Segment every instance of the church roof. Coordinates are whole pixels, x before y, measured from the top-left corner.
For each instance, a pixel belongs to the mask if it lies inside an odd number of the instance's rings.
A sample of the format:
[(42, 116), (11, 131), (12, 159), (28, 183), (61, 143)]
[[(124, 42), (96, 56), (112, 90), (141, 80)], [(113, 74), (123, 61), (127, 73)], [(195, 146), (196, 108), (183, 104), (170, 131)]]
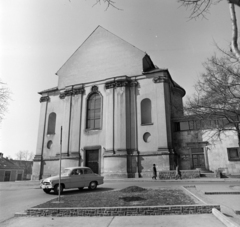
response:
[(167, 72), (170, 79), (174, 87), (180, 89), (182, 92), (182, 97), (185, 96), (186, 92), (184, 88), (183, 88), (177, 83), (173, 80), (168, 70), (169, 69), (161, 69), (156, 66), (155, 65), (155, 69), (152, 70), (144, 73), (145, 74), (150, 74), (164, 71)]
[(23, 169), (19, 167), (12, 162), (8, 159), (7, 158), (1, 157), (0, 160), (0, 169)]
[(150, 74), (162, 71), (166, 71), (174, 87), (180, 89), (183, 96), (186, 94), (185, 90), (172, 79), (168, 69), (160, 69), (154, 65), (149, 55), (145, 52), (141, 50), (100, 26), (98, 26), (69, 58), (56, 73), (59, 77), (58, 82), (58, 86), (38, 92), (41, 94), (53, 92), (66, 88), (64, 87), (80, 84), (84, 84), (114, 78), (123, 75), (129, 77), (136, 76), (140, 76), (144, 74)]

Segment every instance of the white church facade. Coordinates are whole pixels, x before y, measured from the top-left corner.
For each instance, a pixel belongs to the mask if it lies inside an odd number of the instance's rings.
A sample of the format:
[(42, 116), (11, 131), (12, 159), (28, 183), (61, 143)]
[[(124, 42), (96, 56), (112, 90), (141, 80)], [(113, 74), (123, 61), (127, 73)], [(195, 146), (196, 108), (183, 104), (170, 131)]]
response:
[[(210, 145), (201, 140), (189, 138), (189, 133), (174, 130), (184, 116), (181, 110), (183, 105), (182, 100), (186, 91), (174, 81), (167, 69), (161, 69), (154, 65), (149, 55), (106, 30), (99, 25), (94, 31), (57, 72), (58, 83), (56, 87), (39, 92), (41, 105), (36, 154), (34, 158), (32, 179), (40, 179), (59, 173), (59, 154), (62, 153), (62, 168), (73, 166), (87, 166), (107, 178), (115, 178), (150, 177), (152, 173), (152, 165), (156, 163), (158, 171), (170, 170), (175, 168), (174, 163), (174, 154), (178, 153), (184, 169), (194, 169), (192, 148), (201, 147), (198, 154), (203, 154), (204, 163), (198, 161), (207, 168), (211, 169), (211, 161), (208, 156), (207, 149)], [(240, 172), (240, 159), (236, 158), (232, 172)], [(231, 146), (238, 147), (235, 140)], [(227, 161), (222, 161), (222, 165), (226, 165)], [(184, 163), (188, 160), (188, 164)]]

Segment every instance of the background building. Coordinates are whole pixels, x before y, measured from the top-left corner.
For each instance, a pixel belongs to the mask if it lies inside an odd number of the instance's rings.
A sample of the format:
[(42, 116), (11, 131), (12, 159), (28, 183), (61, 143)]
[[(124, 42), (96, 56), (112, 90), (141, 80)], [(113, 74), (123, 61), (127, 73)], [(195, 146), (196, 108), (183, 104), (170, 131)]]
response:
[(5, 158), (3, 157), (3, 153), (0, 153), (0, 181), (10, 181), (23, 180), (24, 174), (24, 169), (14, 164), (12, 161), (7, 158)]
[(33, 161), (21, 160), (11, 160), (12, 164), (13, 162), (14, 164), (22, 169), (24, 169), (23, 180), (29, 180), (31, 179), (32, 171)]
[(219, 170), (223, 171), (224, 175), (240, 175), (240, 154), (239, 150), (237, 133), (230, 130), (223, 133), (217, 137), (215, 128), (219, 125), (225, 125), (224, 119), (220, 118), (207, 119), (203, 120), (197, 120), (192, 116), (186, 116), (178, 119), (173, 119), (174, 131), (174, 148), (179, 158), (180, 168), (184, 170), (187, 169), (199, 169), (203, 171), (209, 170), (215, 172)]

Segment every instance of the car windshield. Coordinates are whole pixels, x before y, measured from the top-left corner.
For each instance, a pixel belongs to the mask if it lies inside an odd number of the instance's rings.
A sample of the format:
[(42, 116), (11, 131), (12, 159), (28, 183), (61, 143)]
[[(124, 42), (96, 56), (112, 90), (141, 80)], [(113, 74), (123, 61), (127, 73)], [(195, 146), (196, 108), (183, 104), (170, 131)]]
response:
[(61, 171), (61, 175), (69, 175), (71, 173), (71, 169), (65, 169)]

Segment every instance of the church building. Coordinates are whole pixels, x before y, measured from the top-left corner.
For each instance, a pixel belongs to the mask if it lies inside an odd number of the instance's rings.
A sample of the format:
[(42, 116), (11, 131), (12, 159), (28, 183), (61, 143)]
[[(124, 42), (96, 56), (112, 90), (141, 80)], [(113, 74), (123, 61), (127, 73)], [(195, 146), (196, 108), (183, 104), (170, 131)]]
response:
[[(56, 87), (39, 92), (41, 105), (36, 154), (34, 159), (32, 179), (35, 180), (58, 174), (59, 170), (59, 158), (61, 152), (62, 168), (74, 166), (88, 166), (95, 172), (107, 178), (127, 178), (152, 177), (152, 164), (156, 164), (158, 171), (166, 171), (175, 169), (174, 154), (178, 153), (181, 164), (183, 169), (194, 169), (197, 165), (193, 155), (199, 154), (200, 160), (198, 164), (211, 169), (211, 160), (207, 159), (207, 148), (209, 144), (195, 136), (193, 140), (187, 131), (181, 132), (180, 127), (187, 120), (183, 120), (183, 104), (182, 100), (186, 91), (174, 81), (167, 69), (158, 68), (147, 53), (137, 48), (103, 28), (99, 25), (93, 32), (57, 72), (58, 82)], [(239, 160), (235, 160), (236, 171), (240, 170)], [(236, 147), (235, 143), (231, 146)]]

